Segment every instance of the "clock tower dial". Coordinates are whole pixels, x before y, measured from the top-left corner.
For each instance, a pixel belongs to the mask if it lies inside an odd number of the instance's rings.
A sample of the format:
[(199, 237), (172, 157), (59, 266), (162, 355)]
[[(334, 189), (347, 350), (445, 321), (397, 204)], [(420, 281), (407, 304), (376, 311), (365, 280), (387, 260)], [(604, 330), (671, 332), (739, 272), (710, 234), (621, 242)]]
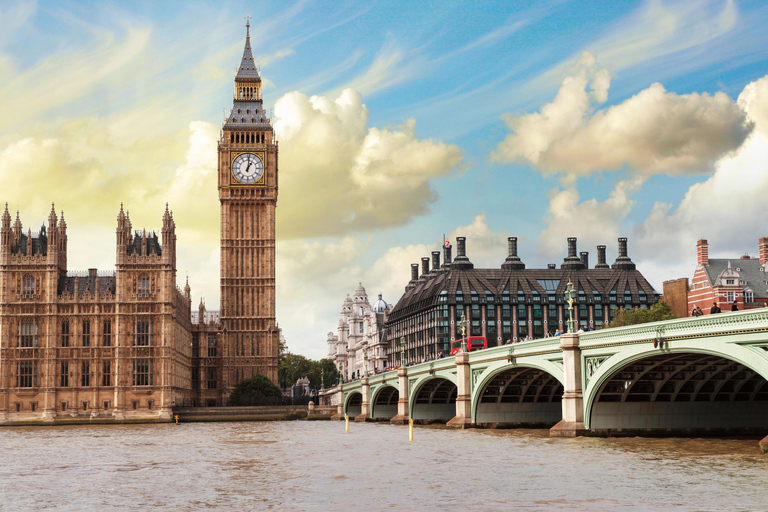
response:
[(221, 301), (220, 312), (222, 349), (221, 380), (226, 398), (241, 380), (260, 373), (276, 383), (279, 330), (276, 322), (275, 299), (275, 221), (278, 187), (278, 146), (272, 125), (261, 96), (261, 78), (253, 57), (250, 39), (250, 25), (248, 21), (242, 59), (234, 80), (234, 94), (232, 108), (224, 123), (218, 146), (218, 186), (221, 214)]

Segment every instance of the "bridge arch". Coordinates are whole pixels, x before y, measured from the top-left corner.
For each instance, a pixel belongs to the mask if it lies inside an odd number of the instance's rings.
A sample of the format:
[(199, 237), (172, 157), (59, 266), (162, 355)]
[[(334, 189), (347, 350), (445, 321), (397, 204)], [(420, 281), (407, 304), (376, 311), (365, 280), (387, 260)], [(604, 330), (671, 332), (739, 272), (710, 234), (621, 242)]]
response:
[(710, 340), (696, 340), (691, 342), (676, 341), (674, 346), (660, 351), (649, 344), (635, 345), (628, 351), (622, 351), (606, 359), (592, 376), (584, 392), (585, 426), (593, 431), (620, 430), (643, 432), (658, 430), (706, 431), (711, 430), (745, 431), (763, 428), (768, 422), (768, 360), (748, 348), (732, 343)]
[(344, 405), (344, 414), (345, 414), (352, 418), (362, 413), (362, 400), (363, 394), (359, 391), (353, 391), (349, 392), (345, 398)]
[(397, 406), (399, 398), (399, 391), (397, 387), (391, 385), (385, 384), (372, 389), (371, 402), (371, 407), (370, 416), (374, 419), (390, 419), (397, 415)]
[(562, 369), (548, 361), (540, 363), (532, 360), (524, 363), (499, 363), (488, 368), (481, 374), (474, 387), (472, 401), (472, 417), (475, 424), (482, 426), (506, 427), (521, 426), (545, 426), (550, 427), (558, 422), (562, 417), (563, 374)]
[(435, 422), (441, 422), (446, 423), (456, 416), (457, 385), (455, 381), (455, 376), (451, 377), (446, 375), (435, 376), (431, 375), (414, 382), (411, 386), (411, 395), (409, 399), (409, 417), (415, 421), (420, 421), (428, 423)]

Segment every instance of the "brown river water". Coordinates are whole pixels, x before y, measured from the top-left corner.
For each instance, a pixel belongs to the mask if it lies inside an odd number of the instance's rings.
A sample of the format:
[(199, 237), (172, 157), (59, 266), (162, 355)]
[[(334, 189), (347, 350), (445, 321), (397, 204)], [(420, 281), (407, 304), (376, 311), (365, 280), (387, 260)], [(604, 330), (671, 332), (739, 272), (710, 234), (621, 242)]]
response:
[(756, 440), (682, 439), (550, 439), (546, 430), (450, 430), (432, 427), (416, 427), (413, 442), (408, 442), (408, 428), (381, 424), (351, 424), (347, 434), (343, 422), (291, 422), (188, 423), (184, 424), (0, 428), (0, 511), (68, 510), (77, 511), (146, 510), (398, 511), (402, 510), (553, 511), (665, 511), (669, 510), (744, 511), (768, 510), (768, 456), (761, 455)]

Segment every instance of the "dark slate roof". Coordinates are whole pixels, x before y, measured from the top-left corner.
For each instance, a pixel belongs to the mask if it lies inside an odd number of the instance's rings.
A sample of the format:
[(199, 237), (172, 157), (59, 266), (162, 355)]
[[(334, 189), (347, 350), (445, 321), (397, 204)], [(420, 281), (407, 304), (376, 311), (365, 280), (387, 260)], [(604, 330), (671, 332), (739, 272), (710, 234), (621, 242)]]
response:
[(754, 298), (768, 298), (768, 293), (766, 281), (768, 278), (768, 273), (764, 272), (759, 259), (709, 259), (709, 264), (704, 266), (705, 271), (711, 285), (718, 286), (717, 280), (721, 273), (727, 269), (729, 265), (738, 275), (739, 281), (744, 281), (747, 283), (740, 286), (744, 289), (749, 289), (753, 291)]
[(271, 130), (272, 127), (263, 106), (262, 100), (257, 100), (253, 99), (247, 100), (239, 100), (235, 99), (230, 114), (225, 123), (224, 128), (230, 130), (234, 129), (251, 130), (255, 129), (264, 130)]
[[(435, 275), (423, 276), (415, 282), (413, 287), (409, 286), (389, 316), (390, 321), (438, 303), (438, 295), (445, 290), (448, 295), (454, 295), (461, 289), (465, 304), (471, 304), (472, 290), (483, 298), (487, 291), (494, 295), (497, 303), (501, 303), (501, 298), (505, 293), (510, 295), (510, 303), (516, 303), (519, 292), (526, 296), (526, 300), (537, 294), (544, 298), (554, 294), (558, 303), (562, 303), (569, 278), (573, 282), (576, 291), (592, 297), (595, 292), (603, 296), (601, 302), (605, 303), (612, 290), (618, 295), (624, 295), (625, 290), (629, 290), (633, 297), (633, 302), (642, 302), (637, 299), (640, 295), (656, 297), (657, 293), (641, 273), (635, 269), (484, 269), (459, 270), (452, 268)], [(546, 290), (544, 285), (554, 284), (553, 290)]]
[(132, 242), (127, 249), (127, 254), (147, 255), (154, 254), (161, 256), (162, 251), (160, 242), (155, 232), (150, 235), (147, 235), (147, 254), (142, 254), (142, 241), (143, 235), (142, 231), (136, 231)]
[(236, 76), (236, 80), (260, 81), (260, 77), (252, 52), (250, 40), (249, 29), (250, 25), (248, 23), (247, 28), (247, 32), (244, 50), (242, 60)]
[[(75, 290), (75, 283), (77, 283), (78, 296), (84, 296), (86, 293), (90, 295), (96, 293), (97, 277), (95, 276), (68, 277), (60, 277), (58, 281), (57, 293), (60, 295), (64, 293), (74, 294)], [(105, 277), (101, 275), (98, 279), (98, 293), (102, 295), (108, 293), (114, 294), (116, 289), (115, 280), (114, 276)]]
[[(38, 254), (47, 255), (47, 235), (45, 226), (42, 226), (40, 232), (36, 237), (33, 232), (32, 238), (32, 255)], [(28, 235), (21, 233), (18, 246), (11, 248), (11, 254), (20, 254), (27, 255), (27, 245)]]

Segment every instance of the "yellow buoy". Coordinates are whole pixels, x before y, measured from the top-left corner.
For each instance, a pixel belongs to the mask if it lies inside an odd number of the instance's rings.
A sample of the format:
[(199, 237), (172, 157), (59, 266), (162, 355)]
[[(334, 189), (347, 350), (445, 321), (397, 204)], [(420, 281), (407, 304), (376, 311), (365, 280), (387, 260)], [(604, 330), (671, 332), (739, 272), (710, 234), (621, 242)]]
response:
[(346, 432), (349, 432), (349, 419), (348, 415), (345, 414), (345, 422)]
[(409, 441), (413, 441), (413, 419), (411, 418), (409, 418)]
[(175, 420), (176, 424), (179, 424), (179, 415), (174, 415)]

